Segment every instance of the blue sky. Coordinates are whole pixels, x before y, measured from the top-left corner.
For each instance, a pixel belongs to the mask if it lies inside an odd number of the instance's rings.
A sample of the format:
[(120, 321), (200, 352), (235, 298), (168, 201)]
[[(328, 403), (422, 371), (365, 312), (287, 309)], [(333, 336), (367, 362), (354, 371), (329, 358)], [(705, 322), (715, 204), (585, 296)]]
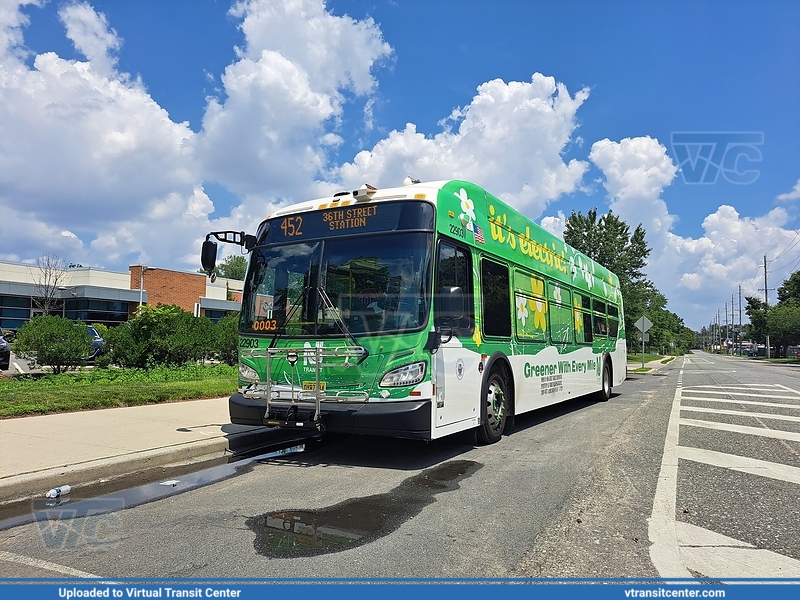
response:
[[(210, 228), (251, 229), (275, 206), (366, 181), (383, 186), (397, 185), (407, 173), (426, 180), (462, 176), (485, 186), (558, 234), (571, 210), (611, 209), (633, 226), (643, 223), (653, 249), (648, 274), (688, 326), (698, 329), (710, 321), (742, 284), (744, 294), (763, 295), (763, 254), (767, 254), (771, 288), (800, 266), (800, 109), (800, 4), (793, 2), (717, 2), (329, 1), (309, 0), (233, 3), (213, 0), (119, 1), (18, 3), (6, 0), (0, 9), (3, 37), (0, 78), (0, 260), (32, 261), (44, 253), (60, 253), (67, 261), (123, 271), (136, 262), (194, 271), (201, 239)], [(763, 137), (733, 164), (738, 171), (757, 171), (754, 182), (738, 185), (722, 175), (704, 184), (687, 182), (671, 140), (675, 132), (757, 133)]]

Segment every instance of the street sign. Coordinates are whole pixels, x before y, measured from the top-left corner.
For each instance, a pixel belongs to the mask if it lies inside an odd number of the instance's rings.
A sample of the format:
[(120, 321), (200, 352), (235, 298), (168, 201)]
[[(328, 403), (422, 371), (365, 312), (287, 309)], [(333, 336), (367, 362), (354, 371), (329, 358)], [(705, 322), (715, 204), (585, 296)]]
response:
[(638, 329), (642, 332), (645, 332), (651, 328), (653, 324), (646, 316), (642, 316), (639, 320), (636, 321), (635, 326)]
[(652, 323), (647, 317), (643, 315), (640, 319), (636, 321), (635, 326), (640, 332), (639, 339), (641, 343), (642, 369), (644, 369), (644, 346), (645, 342), (649, 342), (649, 335), (645, 332), (652, 327)]

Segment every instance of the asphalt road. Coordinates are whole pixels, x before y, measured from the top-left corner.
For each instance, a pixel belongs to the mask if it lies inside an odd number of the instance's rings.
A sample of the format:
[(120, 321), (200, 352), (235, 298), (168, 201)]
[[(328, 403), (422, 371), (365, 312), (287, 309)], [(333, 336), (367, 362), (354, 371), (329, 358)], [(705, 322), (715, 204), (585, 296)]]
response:
[[(49, 511), (49, 518), (0, 531), (0, 561), (4, 577), (207, 578), (634, 577), (680, 577), (671, 568), (696, 577), (732, 577), (704, 555), (750, 553), (737, 558), (766, 571), (797, 564), (798, 481), (786, 481), (798, 466), (800, 442), (778, 431), (797, 436), (797, 421), (766, 418), (766, 413), (795, 416), (800, 405), (800, 371), (702, 355), (672, 362), (657, 375), (635, 375), (618, 388), (608, 403), (579, 400), (517, 418), (515, 431), (493, 446), (476, 446), (464, 437), (427, 443), (340, 435), (304, 452), (254, 461), (216, 482), (170, 496), (158, 488), (161, 499), (108, 513), (77, 517), (78, 499)], [(764, 414), (753, 416), (694, 410), (702, 407)], [(104, 499), (107, 507), (130, 505), (121, 497)], [(761, 403), (728, 405), (724, 399)], [(722, 428), (719, 423), (760, 429)]]

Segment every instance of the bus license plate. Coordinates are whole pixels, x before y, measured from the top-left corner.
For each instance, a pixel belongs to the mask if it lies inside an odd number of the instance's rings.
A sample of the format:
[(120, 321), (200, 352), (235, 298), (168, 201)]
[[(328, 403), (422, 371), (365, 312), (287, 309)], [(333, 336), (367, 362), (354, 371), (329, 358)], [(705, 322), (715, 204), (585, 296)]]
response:
[[(302, 389), (305, 391), (316, 391), (316, 381), (302, 381)], [(319, 383), (321, 391), (326, 391), (326, 382), (322, 381)]]

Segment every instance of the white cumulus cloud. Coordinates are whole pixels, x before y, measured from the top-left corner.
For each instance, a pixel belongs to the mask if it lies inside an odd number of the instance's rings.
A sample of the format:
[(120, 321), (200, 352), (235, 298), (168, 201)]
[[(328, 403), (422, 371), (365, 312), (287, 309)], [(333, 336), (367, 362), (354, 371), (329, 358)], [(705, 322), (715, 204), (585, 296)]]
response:
[(359, 152), (354, 159), (333, 172), (348, 187), (357, 187), (365, 182), (384, 187), (398, 185), (407, 174), (422, 180), (462, 178), (477, 182), (533, 218), (537, 218), (551, 201), (578, 188), (589, 164), (575, 159), (565, 162), (562, 156), (577, 126), (575, 113), (588, 97), (589, 91), (583, 88), (572, 96), (564, 85), (536, 72), (530, 82), (504, 82), (498, 79), (481, 84), (469, 105), (455, 110), (441, 123), (446, 129), (432, 136), (419, 132), (412, 122), (401, 131), (393, 131), (370, 150)]
[(776, 196), (776, 200), (783, 201), (790, 201), (800, 199), (800, 178), (798, 180), (793, 188), (790, 192), (783, 193)]
[(98, 13), (87, 3), (77, 3), (64, 6), (58, 13), (66, 28), (66, 35), (73, 43), (76, 49), (86, 57), (93, 69), (107, 76), (112, 75), (117, 59), (113, 53), (121, 47), (121, 41), (114, 30), (110, 28), (104, 14)]

